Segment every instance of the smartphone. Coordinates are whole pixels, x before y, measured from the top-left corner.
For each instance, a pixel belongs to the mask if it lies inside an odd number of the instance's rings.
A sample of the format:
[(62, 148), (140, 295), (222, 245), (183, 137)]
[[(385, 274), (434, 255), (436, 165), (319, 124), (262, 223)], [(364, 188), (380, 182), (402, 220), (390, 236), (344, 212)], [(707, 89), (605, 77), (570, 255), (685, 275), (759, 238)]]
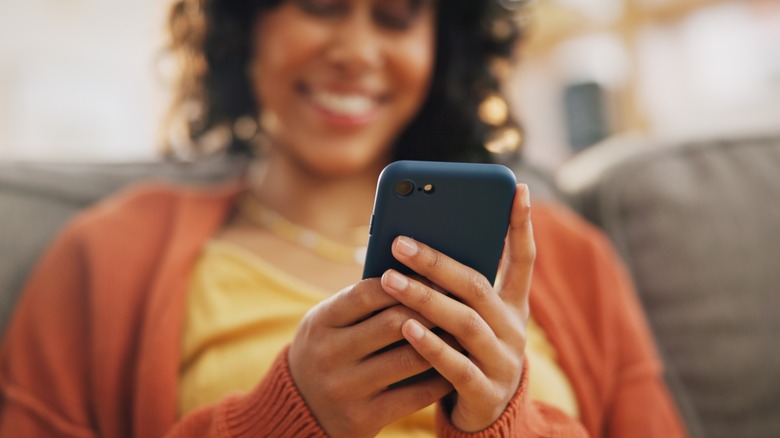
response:
[(380, 175), (370, 224), (368, 244), (363, 278), (380, 277), (389, 267), (410, 275), (412, 271), (393, 257), (391, 251), (392, 242), (399, 234), (411, 237), (478, 271), (494, 284), (508, 227), (511, 208), (516, 189), (515, 174), (505, 166), (494, 164), (483, 164), (413, 161), (397, 161), (387, 166)]

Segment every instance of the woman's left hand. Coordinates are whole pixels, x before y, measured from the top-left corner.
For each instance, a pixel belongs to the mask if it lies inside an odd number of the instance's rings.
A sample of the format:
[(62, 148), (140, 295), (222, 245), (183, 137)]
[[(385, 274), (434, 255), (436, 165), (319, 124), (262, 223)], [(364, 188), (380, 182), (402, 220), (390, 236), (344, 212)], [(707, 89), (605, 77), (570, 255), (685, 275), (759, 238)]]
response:
[[(431, 286), (390, 269), (382, 276), (382, 287), (393, 297), (454, 337), (465, 351), (465, 355), (415, 320), (407, 320), (402, 327), (403, 336), (433, 368), (453, 385), (455, 392), (451, 415), (453, 425), (464, 432), (474, 432), (488, 428), (499, 418), (516, 392), (522, 375), (527, 322), (529, 315), (528, 298), (535, 252), (530, 219), (530, 205), (528, 189), (525, 185), (518, 185), (512, 209), (509, 231), (496, 287), (492, 286), (484, 276), (425, 245), (406, 237), (398, 237), (393, 244), (393, 254), (398, 260), (435, 285)], [(439, 288), (450, 294), (440, 293)]]

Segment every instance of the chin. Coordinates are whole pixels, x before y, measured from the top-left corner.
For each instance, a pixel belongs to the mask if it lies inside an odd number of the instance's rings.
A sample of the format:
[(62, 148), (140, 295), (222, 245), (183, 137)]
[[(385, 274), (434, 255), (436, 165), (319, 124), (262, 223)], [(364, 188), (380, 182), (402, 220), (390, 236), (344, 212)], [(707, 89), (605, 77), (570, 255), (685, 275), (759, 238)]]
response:
[(324, 140), (315, 144), (309, 144), (304, 148), (289, 148), (293, 159), (305, 170), (315, 175), (326, 177), (346, 177), (371, 172), (378, 172), (388, 163), (390, 155), (386, 148), (378, 147), (376, 141), (342, 138), (337, 140), (331, 139)]
[(371, 157), (364, 154), (329, 154), (303, 158), (303, 164), (311, 173), (330, 178), (337, 177), (345, 177), (357, 175), (369, 172), (378, 172), (387, 164), (387, 160), (383, 158)]
[(319, 162), (314, 164), (311, 169), (316, 173), (322, 176), (331, 178), (336, 177), (348, 177), (364, 173), (369, 169), (373, 170), (375, 166), (369, 166), (361, 162), (353, 162), (346, 160), (329, 160), (327, 161)]

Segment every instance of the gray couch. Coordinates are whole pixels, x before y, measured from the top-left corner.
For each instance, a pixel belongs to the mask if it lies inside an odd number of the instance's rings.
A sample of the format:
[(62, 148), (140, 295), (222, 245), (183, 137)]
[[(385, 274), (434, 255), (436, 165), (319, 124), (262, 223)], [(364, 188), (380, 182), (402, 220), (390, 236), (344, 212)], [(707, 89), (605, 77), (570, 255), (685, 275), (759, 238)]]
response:
[(668, 380), (693, 436), (722, 437), (780, 437), (780, 257), (780, 136), (647, 147), (611, 144), (586, 153), (564, 166), (557, 175), (558, 186), (581, 213), (608, 233), (631, 271), (668, 369)]
[[(714, 437), (780, 437), (780, 341), (780, 320), (774, 317), (780, 310), (780, 138), (760, 139), (649, 148), (606, 148), (588, 155), (603, 153), (597, 160), (575, 159), (557, 175), (566, 183), (556, 186), (538, 171), (525, 167), (517, 169), (519, 179), (528, 182), (535, 197), (563, 197), (610, 236), (632, 272), (668, 369), (668, 380), (692, 435)], [(211, 182), (228, 178), (241, 171), (244, 163), (219, 161), (185, 165), (155, 163), (110, 165), (0, 164), (0, 331), (5, 324), (19, 290), (37, 257), (63, 223), (81, 208), (136, 180), (152, 178), (192, 182)]]

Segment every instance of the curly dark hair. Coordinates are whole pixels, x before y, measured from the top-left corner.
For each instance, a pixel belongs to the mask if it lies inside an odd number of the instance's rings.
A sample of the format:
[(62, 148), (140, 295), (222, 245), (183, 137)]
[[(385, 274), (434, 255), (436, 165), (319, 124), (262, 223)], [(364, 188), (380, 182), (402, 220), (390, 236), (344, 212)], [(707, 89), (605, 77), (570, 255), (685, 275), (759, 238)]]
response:
[[(527, 0), (442, 0), (437, 3), (436, 60), (429, 93), (418, 114), (397, 138), (394, 149), (395, 159), (490, 162), (494, 159), (484, 146), (497, 129), (517, 125), (510, 115), (497, 126), (488, 123), (478, 116), (479, 106), (487, 97), (500, 95), (500, 74), (495, 68), (512, 60), (521, 32), (513, 15), (511, 4), (523, 3)], [(261, 110), (254, 98), (247, 72), (251, 57), (250, 36), (257, 14), (277, 6), (284, 0), (176, 0), (170, 12), (169, 25), (171, 41), (169, 52), (178, 56), (182, 67), (169, 125), (177, 118), (184, 129), (189, 153), (197, 155), (206, 152), (202, 140), (219, 128), (230, 133), (238, 120), (248, 116), (255, 120)], [(224, 135), (220, 147), (228, 153), (252, 153), (251, 143), (241, 136)], [(175, 155), (174, 146), (169, 139), (164, 150), (167, 155)]]

